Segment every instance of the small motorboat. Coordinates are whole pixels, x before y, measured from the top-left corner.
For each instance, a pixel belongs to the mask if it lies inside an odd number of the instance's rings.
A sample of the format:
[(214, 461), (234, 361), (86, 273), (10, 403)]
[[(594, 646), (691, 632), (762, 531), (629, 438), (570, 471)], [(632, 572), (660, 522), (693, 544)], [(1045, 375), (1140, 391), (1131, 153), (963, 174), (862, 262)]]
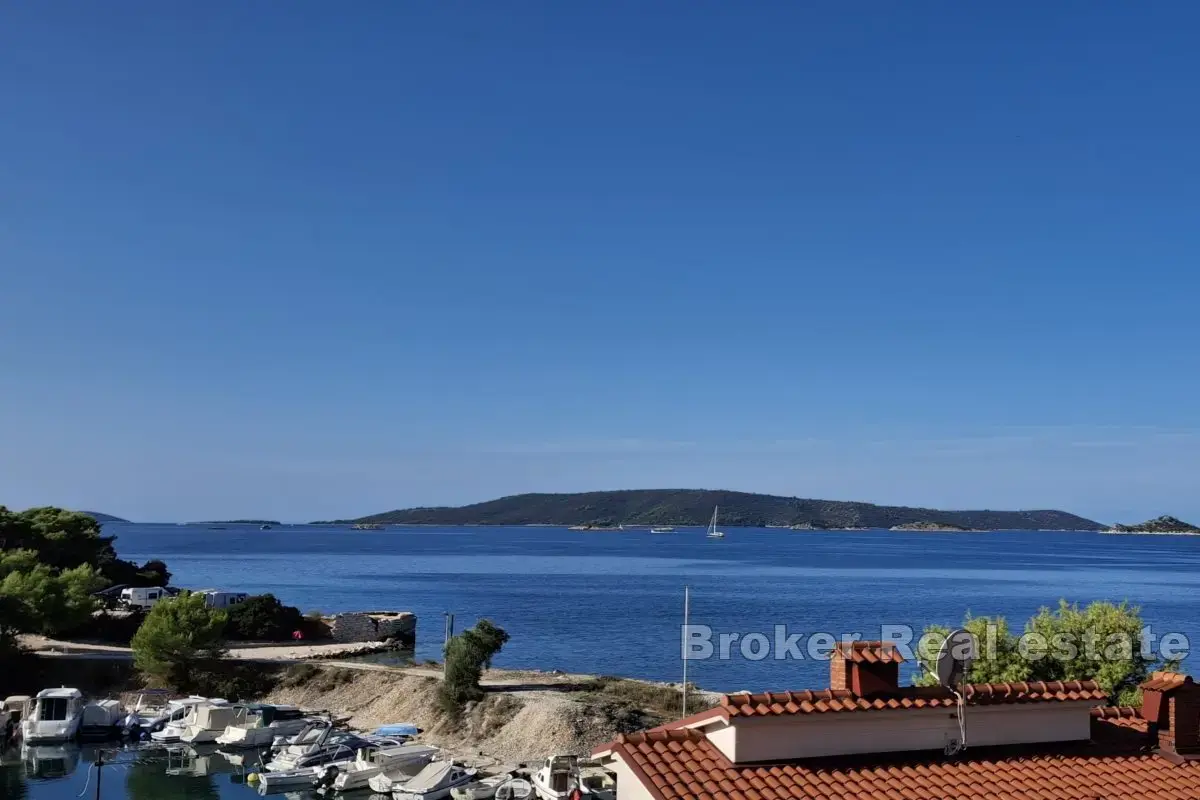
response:
[(180, 741), (181, 737), (193, 723), (198, 708), (209, 706), (221, 706), (228, 705), (227, 701), (220, 699), (210, 699), (199, 697), (191, 697), (170, 702), (166, 713), (153, 721), (150, 726), (150, 738), (156, 743), (171, 743)]
[(595, 800), (616, 800), (616, 781), (614, 773), (597, 764), (581, 764), (578, 768), (577, 777), (579, 790), (584, 800), (591, 798)]
[(511, 777), (496, 788), (495, 795), (496, 800), (531, 800), (535, 795), (533, 786), (528, 779), (518, 777)]
[(547, 758), (540, 769), (533, 774), (532, 781), (537, 796), (543, 800), (567, 800), (578, 786), (578, 757), (573, 755), (561, 755)]
[(451, 761), (431, 762), (414, 777), (393, 791), (393, 799), (398, 800), (442, 800), (449, 797), (454, 788), (475, 782), (476, 769), (466, 768)]
[(675, 531), (675, 528), (671, 526), (655, 526), (650, 528), (650, 532), (656, 534), (671, 533)]
[(371, 779), (384, 774), (401, 777), (400, 783), (411, 778), (432, 761), (439, 751), (436, 747), (416, 744), (405, 744), (391, 747), (368, 746), (358, 751), (350, 765), (343, 767), (322, 767), (318, 769), (314, 782), (314, 788), (325, 788), (341, 792), (367, 788)]
[[(11, 725), (11, 735), (14, 740), (21, 737), (21, 722), (30, 712), (33, 702), (33, 698), (27, 695), (14, 695), (5, 698), (0, 708), (0, 739), (4, 738), (6, 726)], [(0, 750), (2, 750), (7, 741), (2, 741), (0, 745)]]
[(204, 704), (196, 707), (194, 714), (190, 717), (188, 726), (179, 737), (180, 742), (188, 744), (201, 744), (215, 742), (230, 727), (235, 727), (245, 723), (247, 708), (243, 705), (210, 705)]
[(486, 776), (465, 785), (453, 788), (450, 793), (453, 800), (487, 800), (494, 797), (499, 786), (511, 779), (511, 773)]
[(121, 723), (122, 732), (137, 739), (144, 733), (149, 733), (160, 719), (165, 719), (173, 709), (170, 702), (170, 693), (166, 690), (147, 690), (138, 694), (137, 698)]
[(277, 738), (294, 736), (309, 726), (310, 721), (301, 710), (293, 706), (258, 704), (247, 706), (247, 715), (242, 722), (227, 727), (216, 739), (219, 744), (235, 748), (253, 748), (272, 745)]
[(123, 720), (126, 715), (125, 711), (118, 700), (107, 699), (89, 703), (84, 706), (79, 733), (80, 737), (93, 738), (105, 738), (119, 735)]
[(23, 739), (28, 744), (61, 742), (73, 739), (78, 735), (82, 720), (84, 705), (83, 696), (76, 688), (49, 689), (39, 692), (33, 700), (32, 707), (28, 717), (22, 720), (21, 726)]

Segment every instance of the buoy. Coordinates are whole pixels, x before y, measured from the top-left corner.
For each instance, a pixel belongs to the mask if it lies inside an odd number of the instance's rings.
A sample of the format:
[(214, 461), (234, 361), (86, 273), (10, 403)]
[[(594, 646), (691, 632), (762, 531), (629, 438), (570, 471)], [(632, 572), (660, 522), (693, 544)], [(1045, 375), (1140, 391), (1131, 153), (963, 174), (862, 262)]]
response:
[(249, 784), (255, 784), (259, 781), (259, 777), (258, 773), (249, 773), (246, 777), (246, 782)]

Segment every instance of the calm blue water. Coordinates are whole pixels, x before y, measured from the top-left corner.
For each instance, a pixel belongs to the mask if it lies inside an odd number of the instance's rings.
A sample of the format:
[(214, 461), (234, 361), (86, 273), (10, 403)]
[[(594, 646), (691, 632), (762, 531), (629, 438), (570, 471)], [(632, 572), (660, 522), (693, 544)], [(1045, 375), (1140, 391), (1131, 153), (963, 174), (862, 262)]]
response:
[[(857, 633), (878, 638), (881, 624), (955, 624), (967, 610), (977, 615), (1004, 615), (1017, 624), (1060, 597), (1079, 602), (1127, 599), (1142, 606), (1144, 619), (1159, 631), (1178, 631), (1200, 640), (1200, 538), (1023, 532), (975, 534), (863, 532), (808, 532), (770, 529), (728, 529), (725, 540), (707, 540), (702, 529), (682, 529), (674, 534), (573, 532), (560, 528), (403, 528), (367, 532), (335, 527), (285, 526), (266, 531), (251, 527), (215, 531), (199, 526), (113, 524), (105, 527), (123, 558), (166, 560), (176, 585), (272, 593), (304, 611), (407, 609), (419, 615), (417, 659), (439, 658), (445, 611), (455, 612), (459, 630), (486, 615), (513, 636), (495, 665), (673, 680), (680, 679), (679, 631), (685, 583), (691, 587), (691, 622), (722, 632), (771, 634), (776, 623), (789, 625), (788, 633)], [(827, 663), (810, 660), (747, 660), (735, 646), (730, 660), (691, 661), (688, 678), (713, 690), (807, 688), (827, 685)]]
[[(257, 768), (252, 764), (233, 763), (212, 745), (203, 745), (193, 749), (178, 747), (169, 750), (159, 747), (135, 750), (121, 749), (117, 744), (105, 744), (103, 748), (103, 767), (97, 796), (97, 770), (94, 766), (100, 748), (96, 746), (61, 745), (14, 748), (0, 754), (0, 798), (7, 800), (92, 800), (98, 796), (104, 800), (248, 800), (259, 797), (258, 791), (244, 783), (244, 774)], [(269, 795), (280, 798), (315, 798), (320, 796), (306, 790), (298, 793)], [(368, 800), (370, 792), (354, 795)]]

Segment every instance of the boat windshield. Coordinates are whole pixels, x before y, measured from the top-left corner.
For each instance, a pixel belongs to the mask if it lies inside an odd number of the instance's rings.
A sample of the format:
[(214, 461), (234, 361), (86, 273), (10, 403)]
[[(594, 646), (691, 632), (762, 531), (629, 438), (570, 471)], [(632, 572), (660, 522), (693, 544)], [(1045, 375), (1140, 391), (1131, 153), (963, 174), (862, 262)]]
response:
[(39, 719), (45, 721), (62, 721), (67, 719), (69, 700), (66, 698), (43, 698), (39, 703)]

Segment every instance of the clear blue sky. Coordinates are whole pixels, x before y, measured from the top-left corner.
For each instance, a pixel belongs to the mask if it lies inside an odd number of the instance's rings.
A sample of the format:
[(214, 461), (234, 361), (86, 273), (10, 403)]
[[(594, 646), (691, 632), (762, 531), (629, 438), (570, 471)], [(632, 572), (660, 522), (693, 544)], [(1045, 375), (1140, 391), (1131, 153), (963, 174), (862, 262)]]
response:
[(545, 2), (7, 3), (0, 31), (0, 503), (80, 506), (146, 521), (254, 514), (299, 521), (523, 492), (642, 487), (707, 487), (950, 507), (1060, 507), (1108, 521), (1167, 513), (1200, 518), (1200, 423), (1197, 297), (1200, 286), (1200, 106), (1196, 103), (1198, 4), (914, 3)]

